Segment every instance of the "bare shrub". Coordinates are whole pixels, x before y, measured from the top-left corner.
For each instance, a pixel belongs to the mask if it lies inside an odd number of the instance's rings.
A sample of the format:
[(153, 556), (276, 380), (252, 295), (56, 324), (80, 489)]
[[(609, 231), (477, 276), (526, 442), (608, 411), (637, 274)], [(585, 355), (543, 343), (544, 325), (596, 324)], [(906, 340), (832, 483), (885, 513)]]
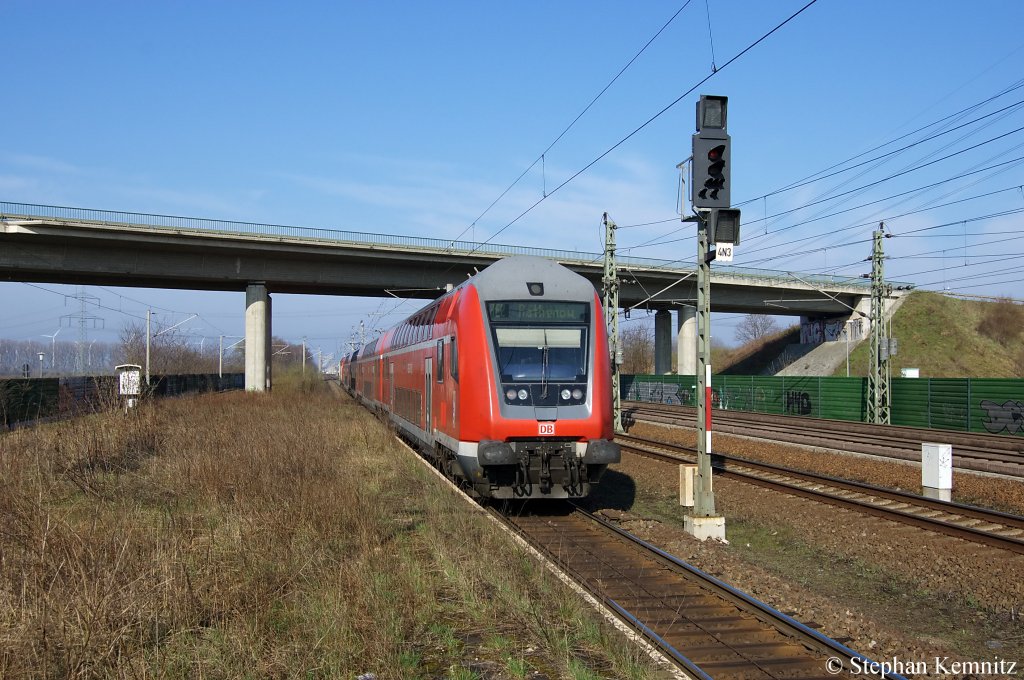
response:
[(1001, 298), (995, 302), (986, 304), (983, 317), (977, 328), (978, 332), (993, 340), (1005, 346), (1008, 345), (1019, 337), (1024, 323), (1024, 305), (1015, 304), (1010, 298)]
[(748, 314), (737, 324), (735, 334), (737, 339), (744, 344), (757, 341), (773, 334), (779, 330), (778, 325), (773, 317), (765, 314)]
[(620, 340), (623, 356), (622, 373), (631, 374), (642, 374), (653, 373), (654, 367), (654, 338), (652, 329), (643, 325), (632, 325), (620, 329)]

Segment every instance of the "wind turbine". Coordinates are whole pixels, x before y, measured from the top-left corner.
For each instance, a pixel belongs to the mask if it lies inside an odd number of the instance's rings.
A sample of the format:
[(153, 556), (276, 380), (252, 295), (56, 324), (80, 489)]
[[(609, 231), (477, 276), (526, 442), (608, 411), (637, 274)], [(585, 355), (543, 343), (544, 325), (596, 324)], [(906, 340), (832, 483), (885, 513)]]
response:
[(41, 334), (42, 337), (46, 337), (50, 338), (52, 343), (51, 360), (51, 370), (54, 370), (55, 366), (55, 339), (62, 328), (58, 328), (56, 332), (51, 335)]

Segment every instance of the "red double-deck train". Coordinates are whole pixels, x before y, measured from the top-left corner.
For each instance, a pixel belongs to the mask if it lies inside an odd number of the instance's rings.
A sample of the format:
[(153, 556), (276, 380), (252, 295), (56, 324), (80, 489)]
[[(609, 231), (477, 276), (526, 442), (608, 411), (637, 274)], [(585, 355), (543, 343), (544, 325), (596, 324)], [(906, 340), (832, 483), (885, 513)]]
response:
[(340, 362), (340, 382), (367, 406), (386, 414), (397, 428), (450, 476), (464, 481), (478, 496), (488, 498), (572, 498), (585, 496), (609, 464), (620, 461), (619, 446), (614, 443), (609, 352), (600, 301), (591, 282), (551, 260), (520, 255), (496, 262)]

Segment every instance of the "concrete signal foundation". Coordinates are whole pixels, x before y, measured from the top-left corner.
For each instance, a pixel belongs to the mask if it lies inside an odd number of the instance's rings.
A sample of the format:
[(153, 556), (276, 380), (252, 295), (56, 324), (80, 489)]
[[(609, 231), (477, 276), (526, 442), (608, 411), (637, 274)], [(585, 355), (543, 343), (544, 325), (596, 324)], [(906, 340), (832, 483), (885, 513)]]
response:
[(691, 516), (686, 516), (684, 520), (684, 530), (699, 540), (703, 540), (712, 539), (725, 542), (725, 520), (724, 516), (699, 517)]

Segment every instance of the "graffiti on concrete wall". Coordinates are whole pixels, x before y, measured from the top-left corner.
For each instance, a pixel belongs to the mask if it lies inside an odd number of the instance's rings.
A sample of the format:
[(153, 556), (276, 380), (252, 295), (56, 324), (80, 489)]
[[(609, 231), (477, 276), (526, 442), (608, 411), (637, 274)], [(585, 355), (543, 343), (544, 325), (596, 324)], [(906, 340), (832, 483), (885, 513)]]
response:
[(990, 400), (981, 400), (980, 405), (987, 417), (983, 422), (984, 427), (989, 433), (996, 434), (1005, 432), (1012, 435), (1024, 433), (1024, 402), (1017, 400), (1007, 400), (1001, 404)]
[(862, 320), (858, 319), (847, 324), (845, 319), (808, 318), (804, 317), (801, 322), (801, 344), (819, 344), (823, 342), (832, 342), (846, 339), (844, 328), (849, 325), (849, 340), (858, 342), (863, 336)]

